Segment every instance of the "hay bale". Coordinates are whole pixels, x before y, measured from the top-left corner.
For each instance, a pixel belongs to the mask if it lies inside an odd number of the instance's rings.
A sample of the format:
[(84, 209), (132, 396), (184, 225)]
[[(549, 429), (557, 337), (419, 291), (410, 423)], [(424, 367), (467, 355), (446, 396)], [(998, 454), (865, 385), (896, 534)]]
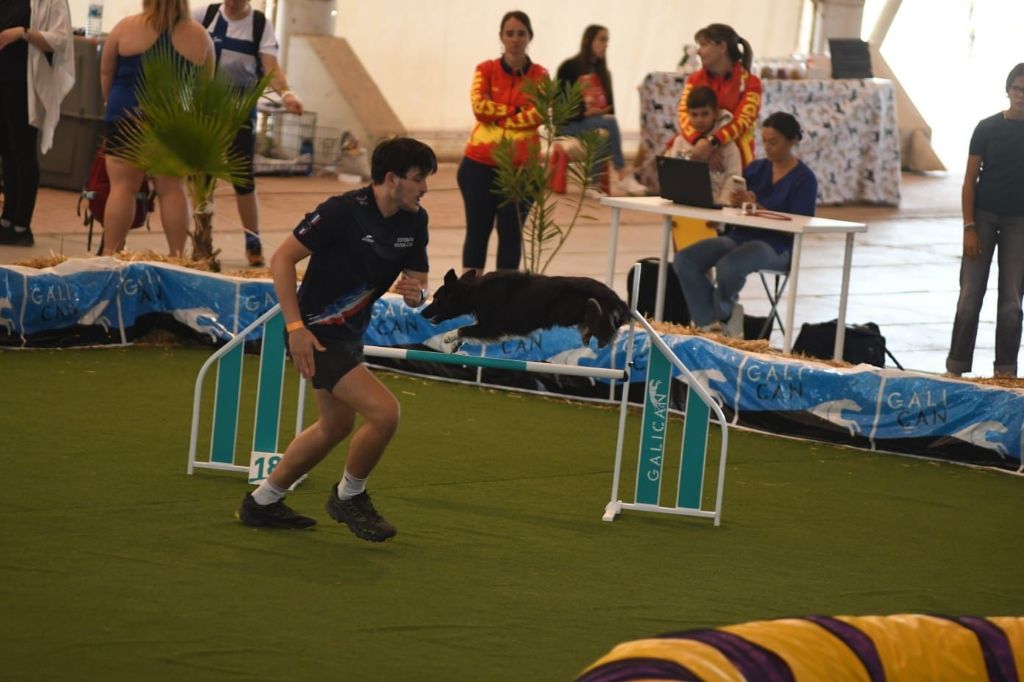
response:
[(61, 254), (56, 254), (52, 252), (47, 256), (38, 256), (30, 258), (26, 260), (13, 263), (13, 265), (37, 269), (42, 269), (55, 266), (68, 260), (68, 257)]

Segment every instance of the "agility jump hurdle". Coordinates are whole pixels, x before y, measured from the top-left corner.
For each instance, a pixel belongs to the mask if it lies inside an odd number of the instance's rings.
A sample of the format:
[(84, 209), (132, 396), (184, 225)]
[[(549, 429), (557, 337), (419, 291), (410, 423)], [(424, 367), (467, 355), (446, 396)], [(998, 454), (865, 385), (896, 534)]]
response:
[[(371, 346), (364, 347), (365, 356), (514, 371), (569, 375), (606, 379), (623, 383), (611, 500), (605, 508), (604, 520), (611, 521), (623, 509), (713, 518), (716, 526), (720, 521), (727, 441), (727, 423), (718, 405), (640, 315), (634, 311), (629, 330), (626, 369), (611, 369)], [(199, 372), (195, 383), (187, 474), (199, 468), (247, 473), (250, 484), (262, 481), (280, 460), (279, 437), (285, 366), (284, 321), (276, 305), (208, 358)], [(645, 328), (651, 341), (637, 479), (636, 502), (628, 503), (617, 500), (628, 406), (628, 390), (637, 323)], [(676, 505), (661, 506), (659, 500), (664, 459), (671, 367), (677, 368), (689, 387)], [(234, 464), (241, 396), (244, 339), (262, 325), (264, 329), (260, 358), (253, 440), (249, 467)], [(712, 409), (722, 430), (722, 448), (716, 499), (712, 511), (701, 508), (708, 431)], [(209, 459), (197, 459), (203, 381), (212, 367), (217, 366)], [(295, 433), (302, 431), (306, 381), (300, 378)]]
[[(285, 369), (284, 320), (278, 305), (270, 309), (209, 357), (200, 369), (195, 383), (187, 474), (191, 475), (198, 468), (250, 473), (250, 482), (260, 482), (279, 460), (278, 444)], [(263, 331), (259, 367), (253, 441), (249, 467), (234, 464), (242, 386), (242, 374), (245, 338), (263, 325)], [(212, 428), (208, 460), (197, 460), (197, 452), (203, 382), (211, 367), (216, 367)], [(300, 379), (295, 430), (296, 435), (302, 431), (305, 396), (305, 379)]]
[[(639, 324), (645, 330), (648, 343), (648, 365), (644, 388), (644, 401), (634, 500), (630, 504), (619, 499), (624, 434), (628, 403), (628, 391), (623, 390), (610, 501), (606, 506), (603, 521), (612, 521), (623, 510), (630, 510), (712, 518), (715, 526), (720, 525), (728, 445), (728, 424), (720, 406), (643, 317), (634, 309), (629, 331), (626, 367), (632, 367), (636, 336), (633, 325)], [(665, 461), (672, 367), (679, 371), (681, 380), (688, 386), (675, 505), (663, 506), (660, 501)], [(714, 507), (704, 510), (702, 503), (708, 444), (708, 435), (712, 411), (721, 430), (719, 466)], [(633, 291), (638, 293), (640, 268), (636, 268)]]
[[(258, 482), (267, 475), (281, 455), (278, 451), (285, 364), (284, 322), (278, 306), (274, 306), (208, 358), (199, 371), (194, 390), (188, 468), (189, 475), (197, 468), (201, 468), (250, 473), (250, 482)], [(525, 372), (581, 376), (625, 382), (629, 374), (622, 370), (440, 353), (436, 352), (368, 346), (363, 349), (366, 356)], [(264, 326), (260, 356), (251, 463), (250, 468), (234, 464), (242, 386), (242, 370), (244, 354), (244, 338)], [(216, 367), (216, 384), (214, 396), (213, 421), (209, 460), (197, 460), (198, 435), (201, 419), (201, 403), (203, 383), (211, 367)], [(300, 378), (295, 434), (301, 433), (306, 381)]]

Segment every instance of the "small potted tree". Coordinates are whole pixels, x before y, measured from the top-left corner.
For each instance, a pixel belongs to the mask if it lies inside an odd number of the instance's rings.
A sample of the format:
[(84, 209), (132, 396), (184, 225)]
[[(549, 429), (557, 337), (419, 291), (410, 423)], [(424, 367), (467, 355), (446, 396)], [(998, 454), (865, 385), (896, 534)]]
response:
[[(568, 167), (570, 191), (563, 198), (556, 195), (550, 184), (553, 150), (562, 127), (578, 109), (582, 98), (582, 88), (578, 83), (566, 84), (547, 78), (539, 81), (527, 81), (523, 90), (531, 98), (542, 117), (541, 147), (530, 150), (527, 161), (519, 167), (513, 164), (514, 150), (512, 141), (504, 140), (495, 151), (497, 173), (494, 190), (505, 199), (504, 204), (511, 203), (517, 207), (528, 201), (531, 205), (528, 215), (520, 217), (523, 241), (523, 268), (528, 271), (543, 274), (562, 247), (580, 218), (595, 219), (583, 213), (587, 197), (587, 190), (594, 187), (593, 172), (608, 160), (600, 154), (603, 137), (598, 131), (588, 131), (576, 137), (578, 149)], [(570, 216), (568, 222), (560, 222), (555, 215), (556, 208), (563, 200), (569, 204)]]
[(121, 156), (150, 175), (161, 175), (185, 178), (193, 209), (193, 229), (190, 233), (193, 261), (208, 261), (213, 270), (220, 270), (212, 241), (212, 194), (218, 178), (233, 183), (241, 182), (244, 159), (229, 150), (236, 133), (245, 122), (269, 83), (269, 75), (265, 75), (249, 88), (240, 88), (222, 74), (210, 68), (198, 68), (175, 56), (168, 47), (161, 46), (143, 60), (141, 81), (137, 91), (138, 108), (122, 122), (126, 142)]

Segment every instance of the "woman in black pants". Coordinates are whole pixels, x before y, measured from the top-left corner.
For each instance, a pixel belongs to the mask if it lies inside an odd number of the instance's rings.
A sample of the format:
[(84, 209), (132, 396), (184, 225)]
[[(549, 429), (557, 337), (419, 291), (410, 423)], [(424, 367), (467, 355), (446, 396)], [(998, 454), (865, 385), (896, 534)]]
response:
[(66, 0), (1, 0), (0, 5), (0, 155), (2, 159), (4, 204), (0, 224), (0, 245), (32, 246), (34, 242), (31, 226), (40, 177), (37, 142), (43, 154), (50, 149), (59, 114), (60, 103), (75, 82), (70, 20)]
[(480, 275), (484, 270), (489, 238), (496, 221), (498, 233), (497, 269), (518, 269), (521, 256), (521, 222), (530, 208), (529, 204), (499, 206), (505, 200), (495, 192), (496, 163), (492, 154), (502, 140), (511, 140), (515, 146), (514, 162), (518, 165), (525, 163), (531, 146), (539, 145), (538, 129), (542, 117), (521, 89), (526, 81), (544, 79), (548, 74), (544, 68), (531, 62), (527, 54), (527, 48), (533, 36), (529, 17), (520, 10), (505, 13), (500, 26), (499, 36), (504, 49), (502, 57), (479, 64), (475, 70), (471, 92), (471, 103), (476, 121), (457, 173), (457, 180), (464, 202), (467, 226), (462, 263), (464, 271), (474, 270)]

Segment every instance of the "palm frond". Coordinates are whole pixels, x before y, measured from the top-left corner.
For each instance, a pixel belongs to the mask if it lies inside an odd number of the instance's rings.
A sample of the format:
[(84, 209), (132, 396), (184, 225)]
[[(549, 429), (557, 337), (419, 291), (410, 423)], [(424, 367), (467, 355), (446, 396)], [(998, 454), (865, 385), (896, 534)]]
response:
[(212, 191), (212, 183), (205, 180), (206, 176), (234, 183), (241, 182), (246, 159), (229, 151), (235, 135), (251, 114), (261, 94), (269, 82), (269, 76), (265, 76), (250, 88), (239, 88), (220, 72), (211, 74), (205, 69), (191, 64), (175, 53), (169, 43), (161, 42), (142, 59), (142, 73), (136, 92), (138, 107), (121, 122), (120, 130), (126, 142), (122, 154), (126, 160), (150, 174), (190, 178), (190, 192), (198, 207), (204, 204)]

